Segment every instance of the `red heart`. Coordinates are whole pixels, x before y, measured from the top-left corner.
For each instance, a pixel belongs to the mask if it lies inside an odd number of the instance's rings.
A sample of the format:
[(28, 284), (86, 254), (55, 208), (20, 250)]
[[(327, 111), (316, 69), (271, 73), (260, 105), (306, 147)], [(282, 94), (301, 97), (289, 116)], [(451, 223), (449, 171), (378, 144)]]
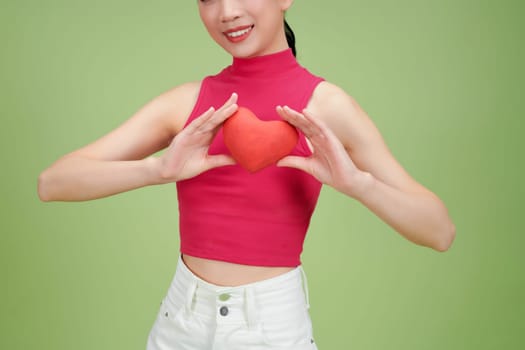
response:
[(251, 172), (255, 172), (276, 162), (291, 152), (297, 143), (298, 139), (298, 134), (296, 129), (288, 123), (282, 120), (270, 121), (262, 121), (250, 110), (240, 106), (237, 111), (225, 121), (223, 128), (224, 143), (231, 153), (233, 158), (245, 169)]

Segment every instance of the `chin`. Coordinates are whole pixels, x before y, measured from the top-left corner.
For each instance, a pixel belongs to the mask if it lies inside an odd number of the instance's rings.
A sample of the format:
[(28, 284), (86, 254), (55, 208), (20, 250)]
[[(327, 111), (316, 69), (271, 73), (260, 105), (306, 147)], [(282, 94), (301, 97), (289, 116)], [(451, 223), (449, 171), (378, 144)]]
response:
[(224, 42), (221, 40), (215, 40), (218, 45), (226, 52), (232, 56), (238, 58), (249, 58), (254, 57), (260, 55), (260, 50), (253, 46), (248, 43), (243, 43), (233, 44), (229, 42)]
[(254, 57), (259, 55), (258, 51), (244, 47), (233, 47), (235, 48), (229, 47), (224, 47), (222, 48), (232, 56), (238, 58), (249, 58)]

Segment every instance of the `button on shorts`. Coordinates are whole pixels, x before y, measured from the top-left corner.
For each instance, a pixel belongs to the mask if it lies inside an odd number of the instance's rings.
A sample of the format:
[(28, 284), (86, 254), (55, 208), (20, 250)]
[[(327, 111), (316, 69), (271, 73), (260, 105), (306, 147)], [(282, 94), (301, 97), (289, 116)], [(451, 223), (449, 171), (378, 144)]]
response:
[(218, 286), (207, 282), (194, 275), (179, 257), (177, 268), (147, 340), (147, 350), (286, 350), (318, 350), (313, 339), (312, 325), (308, 309), (308, 292), (305, 274), (301, 266), (291, 271), (273, 278), (254, 283), (232, 287)]

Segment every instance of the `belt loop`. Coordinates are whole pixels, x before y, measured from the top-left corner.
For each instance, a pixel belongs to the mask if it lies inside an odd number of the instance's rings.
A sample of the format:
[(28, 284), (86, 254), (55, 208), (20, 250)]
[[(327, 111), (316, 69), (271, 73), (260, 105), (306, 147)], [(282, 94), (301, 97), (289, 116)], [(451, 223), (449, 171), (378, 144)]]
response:
[(190, 285), (189, 285), (187, 290), (185, 307), (187, 312), (190, 313), (193, 309), (193, 302), (197, 287), (197, 281), (193, 280), (192, 280)]
[(246, 320), (248, 325), (248, 329), (255, 329), (257, 325), (258, 321), (257, 309), (255, 303), (255, 297), (253, 289), (250, 287), (244, 288), (244, 303)]
[(308, 284), (306, 274), (302, 266), (299, 266), (299, 267), (301, 271), (303, 284), (303, 289), (305, 294), (306, 304), (307, 309), (311, 308), (310, 307), (309, 298)]

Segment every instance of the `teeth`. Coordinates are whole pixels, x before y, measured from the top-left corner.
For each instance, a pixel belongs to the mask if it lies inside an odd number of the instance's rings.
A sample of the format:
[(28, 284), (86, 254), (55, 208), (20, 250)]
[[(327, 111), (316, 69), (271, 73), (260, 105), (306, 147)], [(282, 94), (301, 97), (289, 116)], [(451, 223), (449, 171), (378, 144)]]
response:
[(251, 27), (248, 28), (243, 30), (240, 30), (235, 32), (227, 33), (228, 36), (233, 38), (241, 36), (247, 33), (251, 30)]

